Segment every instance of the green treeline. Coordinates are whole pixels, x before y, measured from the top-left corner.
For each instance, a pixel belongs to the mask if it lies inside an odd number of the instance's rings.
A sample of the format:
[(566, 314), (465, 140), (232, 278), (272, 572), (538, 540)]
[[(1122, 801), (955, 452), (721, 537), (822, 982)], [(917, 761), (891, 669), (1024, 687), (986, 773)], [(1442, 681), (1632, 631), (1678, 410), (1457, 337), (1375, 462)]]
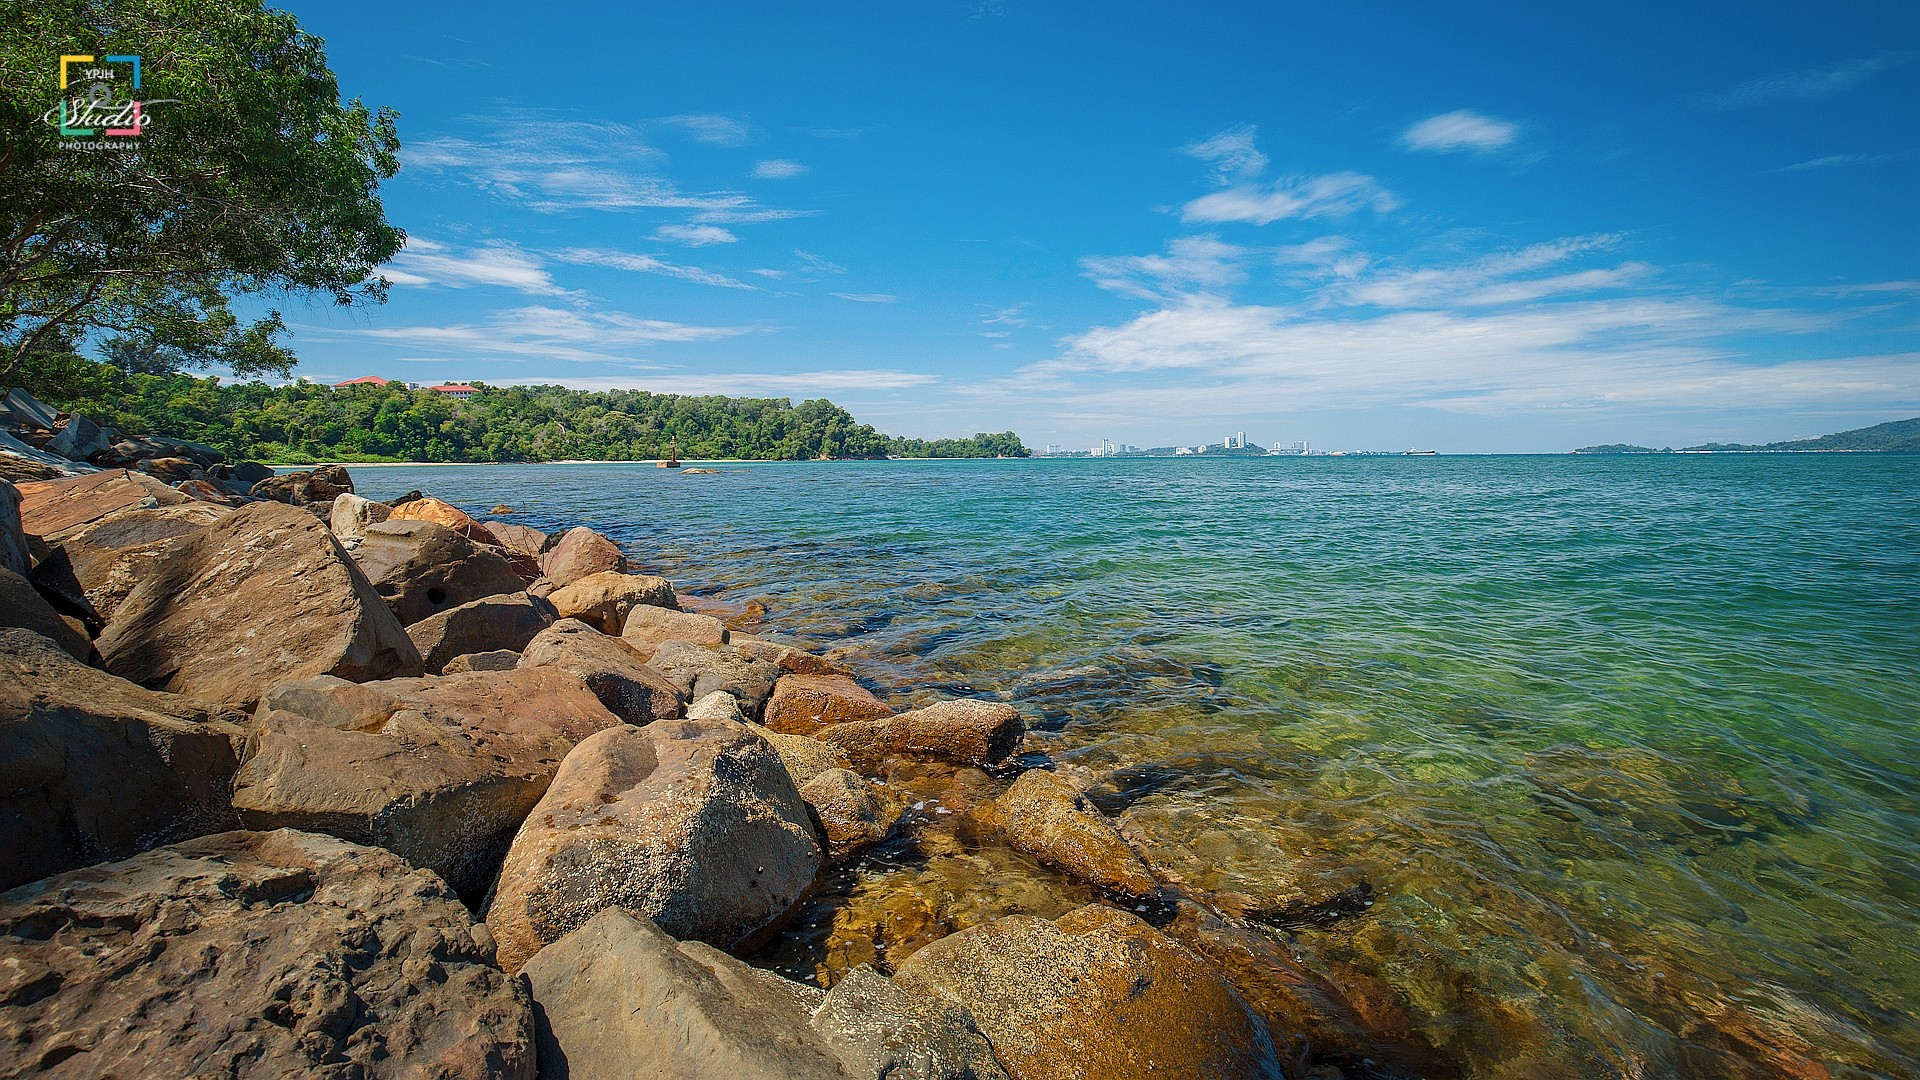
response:
[(933, 441), (885, 436), (830, 401), (666, 395), (631, 390), (577, 391), (558, 386), (490, 387), (464, 401), (398, 384), (340, 389), (305, 382), (279, 387), (173, 374), (141, 374), (64, 353), (32, 356), (22, 374), (21, 384), (50, 404), (126, 432), (184, 438), (215, 446), (232, 459), (276, 462), (637, 460), (664, 457), (775, 460), (831, 458), (1028, 456), (1013, 432)]

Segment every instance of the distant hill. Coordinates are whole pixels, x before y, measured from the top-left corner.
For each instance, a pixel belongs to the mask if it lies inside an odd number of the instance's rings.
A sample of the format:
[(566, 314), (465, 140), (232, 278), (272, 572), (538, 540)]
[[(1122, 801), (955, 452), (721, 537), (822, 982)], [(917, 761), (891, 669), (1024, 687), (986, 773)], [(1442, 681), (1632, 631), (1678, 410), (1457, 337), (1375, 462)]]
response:
[[(1920, 452), (1920, 418), (1911, 418), (1814, 438), (1762, 444), (1738, 444), (1712, 443), (1684, 448), (1684, 452)], [(1669, 448), (1656, 449), (1626, 444), (1606, 444), (1575, 449), (1577, 454), (1631, 454), (1676, 452)]]

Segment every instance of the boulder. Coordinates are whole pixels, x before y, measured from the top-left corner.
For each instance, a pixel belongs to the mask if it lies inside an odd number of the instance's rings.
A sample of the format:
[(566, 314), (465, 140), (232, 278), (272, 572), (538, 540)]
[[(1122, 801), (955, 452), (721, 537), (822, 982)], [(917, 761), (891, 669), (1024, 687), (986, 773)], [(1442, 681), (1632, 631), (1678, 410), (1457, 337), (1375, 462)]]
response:
[(193, 441), (159, 436), (144, 436), (120, 434), (113, 441), (107, 453), (119, 462), (129, 464), (147, 459), (175, 457), (191, 459), (204, 467), (224, 462), (224, 455), (213, 447)]
[(38, 536), (49, 543), (57, 543), (71, 530), (130, 510), (187, 504), (193, 500), (148, 475), (124, 470), (104, 470), (86, 475), (20, 485), (22, 527), (28, 535)]
[(834, 675), (852, 675), (845, 666), (792, 645), (763, 637), (731, 633), (728, 643), (757, 658), (774, 664), (784, 674)]
[(595, 574), (610, 571), (624, 574), (628, 568), (627, 560), (616, 544), (598, 532), (586, 527), (574, 527), (551, 541), (539, 559), (543, 575), (562, 588)]
[(12, 428), (36, 428), (51, 429), (57, 421), (57, 412), (23, 388), (11, 388), (0, 400), (0, 426)]
[(229, 704), (248, 705), (273, 683), (325, 674), (358, 681), (419, 674), (421, 660), (401, 625), (327, 529), (308, 512), (265, 501), (234, 512), (170, 551), (122, 602), (97, 644), (109, 670), (142, 685)]
[(336, 496), (329, 513), (328, 523), (337, 538), (351, 550), (369, 526), (386, 521), (393, 509), (385, 504), (364, 498), (350, 492), (343, 492)]
[(724, 691), (738, 699), (743, 711), (750, 717), (758, 714), (772, 689), (777, 673), (773, 666), (725, 646), (707, 647), (676, 640), (662, 642), (654, 651), (648, 665), (666, 676), (681, 691), (683, 699), (696, 701), (716, 691)]
[(249, 492), (255, 498), (271, 500), (297, 506), (330, 506), (339, 494), (354, 492), (353, 482), (346, 468), (337, 464), (306, 470), (280, 474), (258, 481)]
[(244, 824), (254, 828), (298, 827), (384, 848), (446, 879), (457, 891), (477, 901), (484, 894), (506, 848), (574, 743), (596, 731), (619, 724), (574, 677), (550, 670), (471, 673), (440, 678), (391, 680), (358, 685), (324, 677), (274, 687), (262, 700), (253, 728), (254, 754), (235, 775), (233, 802)]
[(32, 560), (24, 534), (20, 512), (21, 494), (12, 483), (0, 479), (0, 569), (10, 570), (24, 577), (32, 572)]
[(620, 907), (652, 919), (672, 935), (730, 947), (783, 913), (811, 885), (822, 855), (804, 804), (774, 751), (745, 725), (726, 721), (664, 720), (642, 727), (624, 726), (597, 733), (575, 747), (512, 844), (486, 915), (506, 970), (513, 971), (546, 945), (579, 927), (604, 908)]
[[(677, 641), (704, 646), (716, 646), (728, 642), (728, 632), (719, 619), (709, 616), (647, 605), (630, 607), (619, 635), (643, 655), (649, 656), (664, 642)], [(550, 594), (550, 598), (564, 592), (563, 588)]]
[(1009, 844), (1070, 875), (1110, 892), (1141, 898), (1154, 896), (1158, 886), (1148, 869), (1113, 824), (1092, 805), (1078, 785), (1055, 773), (1035, 768), (1022, 773), (1002, 796), (974, 812), (981, 824), (1002, 834)]
[(581, 678), (608, 710), (633, 725), (679, 716), (683, 702), (676, 686), (660, 673), (644, 665), (640, 656), (618, 638), (608, 637), (578, 619), (562, 618), (541, 632), (525, 647), (518, 661), (520, 667), (555, 667)]
[(60, 479), (78, 474), (79, 470), (51, 464), (14, 452), (8, 444), (18, 442), (0, 430), (0, 480), (18, 485)]
[(442, 673), (446, 662), (462, 654), (500, 650), (521, 651), (556, 618), (549, 602), (523, 593), (512, 593), (484, 597), (441, 612), (408, 626), (405, 631), (415, 643), (426, 671), (431, 674)]
[(678, 942), (648, 920), (621, 909), (608, 909), (536, 955), (523, 970), (534, 997), (542, 1076), (584, 1080), (634, 1077), (637, 1063), (647, 1063), (647, 1074), (696, 1080), (773, 1080), (997, 1080), (1004, 1076), (987, 1041), (964, 1011), (933, 999), (913, 997), (867, 967), (855, 970), (830, 992), (788, 981), (698, 942)]
[(273, 468), (258, 462), (245, 461), (233, 464), (228, 468), (228, 479), (250, 486), (275, 475)]
[(441, 882), (389, 854), (287, 829), (270, 833), (227, 832), (166, 847), (126, 860), (62, 874), (0, 896), (0, 951), (8, 960), (0, 981), (0, 1034), (14, 1069), (67, 1075), (271, 1078), (291, 1076), (532, 1080), (535, 1070), (530, 1002), (522, 986), (493, 967), (487, 937)]
[(936, 995), (967, 1009), (989, 1039), (1008, 1074), (1021, 1080), (1104, 1080), (1111, 1077), (1281, 1078), (1270, 1032), (1214, 967), (1133, 915), (1102, 905), (1087, 905), (1051, 921), (1031, 916), (1008, 916), (950, 935), (921, 948), (901, 964), (893, 981), (908, 992)]
[(800, 796), (814, 812), (816, 820), (825, 838), (828, 855), (839, 860), (886, 837), (900, 817), (901, 804), (883, 789), (849, 769), (835, 768), (822, 771), (798, 787)]
[(519, 593), (524, 586), (503, 557), (480, 548), (451, 529), (426, 520), (400, 519), (366, 525), (350, 555), (402, 624), (410, 626), (434, 615), (484, 597)]
[[(694, 701), (686, 711), (686, 718), (701, 720), (725, 720), (750, 724), (740, 706), (739, 699), (724, 691), (712, 691)], [(757, 733), (765, 738), (772, 734), (757, 725), (752, 725)]]
[(514, 553), (532, 559), (536, 565), (549, 539), (546, 533), (530, 526), (514, 523), (492, 521), (484, 524), (500, 546)]
[(229, 791), (245, 736), (246, 716), (223, 707), (142, 688), (81, 663), (46, 638), (22, 629), (0, 629), (0, 835), (7, 837), (0, 863), (0, 890), (100, 860), (124, 857), (166, 843), (235, 826)]
[[(205, 533), (209, 527), (230, 515), (231, 509), (191, 500), (182, 504), (143, 509), (127, 509), (61, 532), (53, 547), (67, 574), (102, 623), (111, 620), (122, 602), (175, 548)], [(42, 570), (49, 573), (53, 568), (43, 565)]]
[[(852, 763), (849, 757), (837, 747), (809, 736), (784, 734), (761, 728), (755, 728), (780, 756), (797, 786), (803, 787), (824, 772), (836, 769), (851, 769)], [(720, 698), (728, 702), (736, 701), (730, 695), (720, 694)]]
[(0, 568), (0, 628), (18, 628), (49, 640), (74, 659), (84, 663), (93, 657), (93, 645), (87, 635), (59, 614), (29, 580), (10, 570)]
[(562, 617), (579, 619), (610, 635), (622, 635), (630, 612), (641, 605), (676, 610), (678, 606), (671, 584), (663, 578), (619, 573), (609, 571), (592, 575), (551, 592), (548, 597)]
[(977, 766), (997, 765), (1018, 748), (1025, 730), (1017, 710), (1006, 704), (961, 698), (878, 720), (836, 724), (819, 729), (817, 737), (844, 750), (858, 768), (873, 769), (888, 756), (927, 758)]
[(498, 546), (497, 539), (489, 528), (456, 507), (437, 498), (423, 496), (401, 503), (394, 503), (389, 520), (417, 520), (433, 522), (449, 529), (474, 542)]
[(190, 458), (179, 457), (142, 458), (134, 467), (139, 471), (155, 477), (168, 485), (177, 485), (185, 481), (206, 478), (206, 473), (202, 464)]
[(221, 483), (207, 479), (191, 479), (175, 483), (175, 489), (195, 501), (230, 508), (245, 504), (249, 500), (244, 496), (237, 496)]
[(103, 431), (85, 416), (74, 413), (44, 449), (73, 461), (84, 462), (94, 455), (107, 450), (110, 444)]
[(763, 723), (771, 730), (789, 734), (810, 735), (829, 725), (858, 721), (875, 720), (895, 715), (893, 710), (847, 675), (785, 674), (778, 679), (766, 704)]
[(455, 657), (443, 666), (442, 674), (449, 675), (478, 671), (503, 671), (512, 670), (518, 665), (521, 658), (520, 654), (509, 650), (491, 650), (483, 652), (463, 654)]

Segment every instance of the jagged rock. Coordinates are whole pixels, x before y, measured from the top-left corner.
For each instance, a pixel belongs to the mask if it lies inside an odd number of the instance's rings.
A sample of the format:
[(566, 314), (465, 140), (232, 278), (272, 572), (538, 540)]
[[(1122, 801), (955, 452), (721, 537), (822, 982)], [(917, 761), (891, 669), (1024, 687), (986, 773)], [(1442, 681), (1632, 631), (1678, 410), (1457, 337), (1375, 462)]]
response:
[(813, 880), (822, 856), (804, 804), (772, 748), (744, 725), (725, 721), (661, 720), (644, 727), (623, 726), (600, 732), (576, 746), (512, 844), (487, 913), (504, 968), (515, 972), (531, 955), (610, 906), (648, 916), (673, 935), (729, 947), (784, 912)]
[(10, 388), (0, 402), (0, 426), (15, 428), (38, 428), (51, 429), (57, 421), (57, 412), (23, 388)]
[(386, 853), (287, 829), (271, 833), (229, 832), (188, 841), (122, 861), (66, 873), (0, 896), (0, 953), (8, 958), (0, 980), (0, 1035), (15, 1070), (100, 1077), (186, 1076), (264, 1080), (288, 1076), (532, 1080), (534, 1057), (530, 1001), (520, 984), (492, 967), (487, 937), (440, 881)]
[(833, 768), (819, 772), (798, 787), (801, 797), (813, 811), (824, 836), (829, 855), (837, 860), (885, 838), (899, 818), (902, 805), (880, 787), (847, 768)]
[(242, 505), (249, 500), (243, 496), (236, 497), (225, 485), (209, 479), (190, 479), (175, 483), (175, 489), (195, 501), (230, 508)]
[(1001, 833), (1013, 847), (1090, 884), (1109, 891), (1135, 897), (1152, 897), (1158, 889), (1152, 874), (1113, 824), (1092, 805), (1079, 786), (1052, 772), (1034, 769), (1022, 773), (1001, 797), (974, 812), (983, 826)]
[(193, 500), (148, 475), (119, 469), (41, 482), (20, 484), (22, 526), (25, 532), (54, 545), (72, 531), (126, 511), (189, 504)]
[(817, 737), (844, 750), (859, 768), (874, 768), (888, 756), (928, 758), (978, 766), (1000, 763), (1017, 748), (1024, 734), (1024, 725), (1016, 710), (1006, 704), (961, 698), (879, 720), (835, 724), (819, 729)]
[(562, 617), (579, 619), (610, 635), (621, 635), (632, 610), (642, 605), (675, 610), (678, 606), (671, 584), (663, 578), (619, 573), (609, 571), (591, 575), (554, 591), (547, 596)]
[(417, 647), (426, 671), (432, 675), (443, 671), (446, 662), (457, 656), (469, 653), (502, 650), (519, 652), (555, 620), (555, 612), (548, 602), (523, 592), (484, 597), (438, 613), (407, 627), (406, 631)]
[(190, 458), (178, 457), (145, 458), (136, 463), (135, 468), (169, 485), (176, 485), (189, 480), (204, 478), (206, 473), (201, 463)]
[(21, 494), (12, 483), (0, 479), (0, 569), (7, 569), (24, 577), (32, 572), (32, 560), (23, 531), (20, 510)]
[(752, 656), (774, 664), (784, 674), (835, 675), (851, 676), (851, 671), (842, 665), (789, 644), (759, 636), (731, 633), (727, 642)]
[(54, 478), (87, 474), (97, 471), (94, 466), (72, 462), (61, 456), (32, 446), (6, 431), (0, 431), (0, 457), (12, 463), (5, 470), (5, 478), (17, 483), (23, 480), (40, 478), (29, 474), (50, 474)]
[(428, 520), (400, 519), (366, 525), (350, 555), (403, 625), (410, 626), (432, 616), (484, 597), (520, 593), (523, 584), (502, 557), (482, 549), (450, 529)]
[(541, 632), (525, 647), (518, 661), (521, 667), (555, 666), (582, 679), (606, 708), (630, 724), (643, 724), (680, 715), (682, 703), (678, 688), (663, 675), (645, 665), (639, 655), (618, 638), (608, 637), (578, 619), (562, 618)]
[(551, 540), (539, 559), (543, 575), (562, 588), (595, 574), (605, 572), (625, 573), (629, 567), (625, 556), (613, 542), (594, 530), (584, 527), (575, 527)]
[(507, 671), (517, 667), (521, 658), (520, 654), (509, 650), (492, 650), (483, 652), (463, 654), (455, 657), (443, 666), (442, 674), (451, 675), (477, 671)]
[[(682, 612), (661, 607), (643, 605), (630, 608), (619, 635), (631, 646), (646, 656), (651, 656), (658, 646), (667, 641), (680, 641), (695, 645), (714, 646), (724, 644), (728, 639), (728, 631), (718, 619), (706, 615)], [(560, 589), (549, 596), (556, 596), (566, 590)]]
[(336, 496), (329, 513), (328, 525), (338, 539), (351, 550), (369, 526), (386, 521), (392, 512), (392, 508), (383, 503), (376, 502), (348, 492), (343, 492)]
[(147, 459), (176, 457), (192, 459), (203, 467), (218, 464), (225, 460), (223, 453), (208, 445), (192, 441), (159, 436), (144, 436), (121, 434), (115, 438), (106, 454), (119, 463), (129, 464)]
[(250, 705), (268, 685), (326, 673), (355, 681), (419, 674), (421, 657), (390, 610), (322, 524), (309, 513), (267, 501), (234, 512), (170, 551), (122, 602), (97, 644), (109, 670), (142, 685), (235, 705)]
[(74, 413), (56, 436), (46, 444), (44, 449), (73, 461), (84, 462), (94, 455), (107, 450), (110, 444), (103, 431), (85, 416)]
[(549, 669), (392, 680), (357, 685), (326, 677), (277, 686), (264, 696), (253, 727), (254, 753), (234, 778), (233, 803), (243, 822), (253, 828), (296, 827), (382, 847), (442, 876), (460, 893), (477, 899), (483, 894), (513, 836), (576, 741), (618, 723), (573, 676)]
[(697, 1080), (849, 1080), (999, 1080), (1004, 1077), (989, 1045), (965, 1011), (935, 1000), (913, 996), (866, 968), (855, 969), (829, 993), (756, 969), (701, 942), (678, 942), (645, 918), (611, 908), (537, 954), (524, 969), (537, 1005), (539, 1053), (544, 1076), (585, 1080), (631, 1077), (640, 1061), (658, 1075)]
[(456, 507), (437, 498), (423, 496), (394, 504), (389, 520), (419, 520), (432, 522), (447, 528), (474, 542), (498, 546), (497, 539), (490, 529)]
[(653, 650), (649, 666), (665, 675), (680, 691), (685, 700), (696, 701), (716, 691), (725, 691), (738, 699), (744, 712), (750, 717), (758, 714), (772, 689), (778, 671), (772, 665), (738, 652), (727, 646), (707, 647), (671, 639)]
[(255, 498), (271, 500), (297, 506), (320, 506), (329, 508), (340, 493), (353, 493), (354, 485), (347, 468), (337, 465), (328, 465), (309, 470), (291, 472), (270, 477), (254, 484), (249, 493)]
[(1010, 1075), (1022, 1080), (1097, 1080), (1125, 1076), (1281, 1078), (1271, 1034), (1214, 967), (1129, 913), (1091, 904), (1050, 921), (1030, 916), (1008, 916), (964, 930), (923, 947), (902, 963), (893, 980), (906, 991), (936, 995), (969, 1010)]
[(810, 735), (829, 725), (857, 721), (876, 720), (894, 715), (893, 710), (847, 675), (786, 674), (779, 678), (765, 707), (764, 725), (771, 730), (788, 734)]
[(60, 479), (74, 474), (67, 469), (12, 452), (7, 446), (8, 438), (5, 432), (0, 432), (0, 480), (18, 485)]
[(235, 826), (229, 791), (245, 736), (245, 715), (216, 705), (144, 689), (78, 662), (46, 638), (23, 629), (0, 629), (0, 829), (6, 854), (0, 861), (0, 890), (104, 859), (123, 857), (165, 843)]
[(64, 619), (28, 579), (10, 570), (0, 568), (0, 627), (22, 629), (50, 640), (71, 657), (84, 663), (93, 656), (93, 645), (87, 635)]
[[(63, 561), (64, 569), (102, 623), (111, 620), (123, 600), (176, 547), (200, 535), (233, 512), (227, 508), (192, 500), (184, 504), (146, 509), (126, 509), (58, 533), (54, 557)], [(50, 574), (53, 568), (43, 565), (42, 570)]]

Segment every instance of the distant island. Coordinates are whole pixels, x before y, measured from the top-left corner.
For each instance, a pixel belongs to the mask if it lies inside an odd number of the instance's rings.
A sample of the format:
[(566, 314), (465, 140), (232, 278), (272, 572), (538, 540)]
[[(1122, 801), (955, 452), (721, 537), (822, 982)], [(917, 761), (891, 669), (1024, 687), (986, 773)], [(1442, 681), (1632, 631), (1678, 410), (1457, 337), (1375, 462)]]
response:
[(306, 381), (278, 386), (173, 373), (147, 374), (65, 352), (32, 357), (22, 372), (22, 385), (50, 405), (128, 434), (164, 434), (213, 446), (231, 459), (285, 463), (632, 461), (668, 458), (770, 460), (1025, 457), (1030, 453), (1013, 431), (931, 440), (884, 435), (831, 401), (655, 394), (637, 390), (579, 391), (556, 385), (497, 387), (476, 383), (425, 388), (370, 376), (333, 386)]
[(1573, 453), (1588, 454), (1720, 453), (1725, 452), (1761, 453), (1802, 452), (1920, 452), (1920, 418), (1911, 418), (1814, 438), (1761, 444), (1708, 443), (1676, 450), (1670, 447), (1657, 449), (1629, 444), (1607, 444), (1577, 448)]

